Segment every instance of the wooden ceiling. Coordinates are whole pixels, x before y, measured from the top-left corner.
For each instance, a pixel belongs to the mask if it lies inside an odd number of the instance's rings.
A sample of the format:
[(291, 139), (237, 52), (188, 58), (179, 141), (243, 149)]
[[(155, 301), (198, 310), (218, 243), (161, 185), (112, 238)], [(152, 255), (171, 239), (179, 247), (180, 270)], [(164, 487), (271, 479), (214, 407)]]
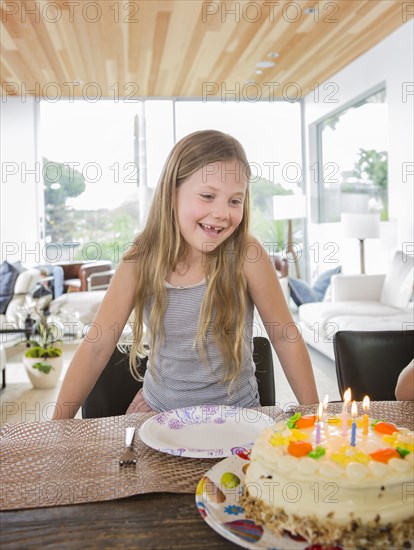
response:
[[(372, 47), (412, 17), (412, 4), (403, 0), (257, 0), (253, 1), (149, 0), (76, 0), (3, 0), (1, 4), (2, 19), (0, 36), (1, 52), (1, 84), (4, 95), (35, 95), (53, 100), (59, 97), (84, 97), (89, 99), (103, 97), (191, 97), (245, 99), (303, 96)], [(276, 61), (274, 66), (256, 75), (258, 61)], [(270, 58), (268, 53), (277, 53), (278, 57)]]

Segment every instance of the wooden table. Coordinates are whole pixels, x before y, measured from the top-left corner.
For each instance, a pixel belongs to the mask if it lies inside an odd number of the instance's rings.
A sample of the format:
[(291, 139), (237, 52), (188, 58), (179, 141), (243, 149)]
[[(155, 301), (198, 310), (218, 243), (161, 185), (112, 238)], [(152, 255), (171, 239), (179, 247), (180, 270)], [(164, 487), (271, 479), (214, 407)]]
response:
[[(65, 420), (48, 423), (23, 423), (6, 426), (2, 431), (2, 491), (0, 496), (4, 501), (3, 510), (0, 514), (0, 545), (2, 549), (49, 548), (60, 550), (86, 548), (192, 549), (196, 550), (241, 548), (223, 538), (207, 525), (198, 512), (195, 502), (195, 486), (200, 478), (215, 462), (176, 457), (154, 451), (137, 438), (134, 444), (139, 460), (136, 476), (129, 476), (128, 471), (119, 469), (119, 451), (123, 446), (125, 425), (142, 425), (151, 413), (137, 413), (132, 415), (88, 420)], [(45, 488), (52, 481), (57, 485), (63, 478), (74, 491), (73, 495), (79, 496), (76, 483), (96, 482), (102, 496), (94, 502), (67, 505), (68, 502), (84, 502), (84, 499), (61, 500), (57, 497), (51, 501), (45, 497), (38, 507), (27, 506), (32, 497), (36, 506), (36, 483)], [(371, 402), (372, 418), (386, 418), (412, 429), (414, 422), (414, 402)], [(113, 482), (127, 480), (126, 486), (120, 484), (118, 496), (134, 495), (121, 499), (111, 498)], [(25, 488), (27, 499), (13, 493), (18, 486)], [(304, 415), (314, 410), (314, 406), (297, 407)], [(338, 414), (343, 406), (335, 402), (330, 408)], [(264, 407), (262, 411), (274, 418), (280, 413), (271, 414), (271, 407)], [(171, 492), (158, 493), (168, 487)]]
[(28, 548), (78, 549), (93, 548), (135, 548), (152, 550), (161, 549), (184, 549), (189, 550), (218, 549), (223, 550), (240, 548), (219, 535), (204, 522), (196, 508), (194, 495), (184, 494), (159, 493), (142, 495), (114, 501), (3, 512), (0, 515), (0, 545), (2, 550)]

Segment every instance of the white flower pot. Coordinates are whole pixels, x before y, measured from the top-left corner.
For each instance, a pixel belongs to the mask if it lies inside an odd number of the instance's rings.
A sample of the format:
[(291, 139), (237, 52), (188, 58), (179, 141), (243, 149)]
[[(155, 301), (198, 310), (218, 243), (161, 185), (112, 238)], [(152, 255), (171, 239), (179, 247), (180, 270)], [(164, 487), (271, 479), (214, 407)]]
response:
[[(53, 388), (56, 386), (60, 376), (63, 364), (63, 355), (47, 359), (23, 357), (23, 362), (30, 380), (34, 388), (39, 389), (48, 389)], [(33, 368), (33, 365), (40, 362), (45, 362), (53, 367), (49, 373), (45, 373)]]

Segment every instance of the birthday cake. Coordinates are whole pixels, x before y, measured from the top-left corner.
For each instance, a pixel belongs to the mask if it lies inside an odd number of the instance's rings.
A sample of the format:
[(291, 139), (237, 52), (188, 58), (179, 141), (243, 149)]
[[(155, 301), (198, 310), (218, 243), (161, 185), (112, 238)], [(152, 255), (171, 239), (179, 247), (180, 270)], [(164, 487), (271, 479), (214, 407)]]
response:
[(361, 417), (354, 419), (354, 426), (343, 428), (341, 417), (333, 417), (316, 426), (316, 416), (305, 416), (298, 412), (288, 420), (278, 422), (263, 431), (255, 443), (251, 453), (251, 461), (246, 473), (242, 503), (247, 516), (281, 536), (286, 531), (302, 537), (309, 543), (325, 546), (338, 545), (342, 547), (377, 548), (411, 548), (413, 543), (414, 477), (413, 467), (414, 447), (412, 431), (382, 420), (375, 420)]

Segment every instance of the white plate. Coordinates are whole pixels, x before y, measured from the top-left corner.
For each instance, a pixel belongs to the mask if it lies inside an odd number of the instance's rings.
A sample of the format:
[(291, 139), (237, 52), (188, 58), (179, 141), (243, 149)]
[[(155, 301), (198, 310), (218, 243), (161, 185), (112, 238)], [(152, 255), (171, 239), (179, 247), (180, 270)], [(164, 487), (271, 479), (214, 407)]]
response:
[(173, 455), (200, 458), (227, 457), (243, 449), (250, 449), (253, 445), (254, 441), (263, 429), (274, 422), (270, 417), (256, 410), (222, 405), (205, 405), (182, 408), (161, 413), (149, 419), (141, 426), (139, 433), (141, 440), (149, 446), (159, 451)]
[[(293, 537), (287, 533), (283, 536), (277, 536), (265, 527), (257, 525), (253, 520), (246, 518), (244, 510), (240, 503), (240, 498), (242, 494), (245, 475), (242, 468), (249, 464), (248, 454), (241, 453), (244, 458), (237, 456), (232, 456), (218, 463), (207, 472), (199, 482), (196, 492), (196, 505), (201, 516), (210, 527), (226, 539), (244, 548), (260, 550), (309, 550), (313, 547), (297, 537)], [(222, 479), (223, 474), (227, 474), (226, 478)]]

